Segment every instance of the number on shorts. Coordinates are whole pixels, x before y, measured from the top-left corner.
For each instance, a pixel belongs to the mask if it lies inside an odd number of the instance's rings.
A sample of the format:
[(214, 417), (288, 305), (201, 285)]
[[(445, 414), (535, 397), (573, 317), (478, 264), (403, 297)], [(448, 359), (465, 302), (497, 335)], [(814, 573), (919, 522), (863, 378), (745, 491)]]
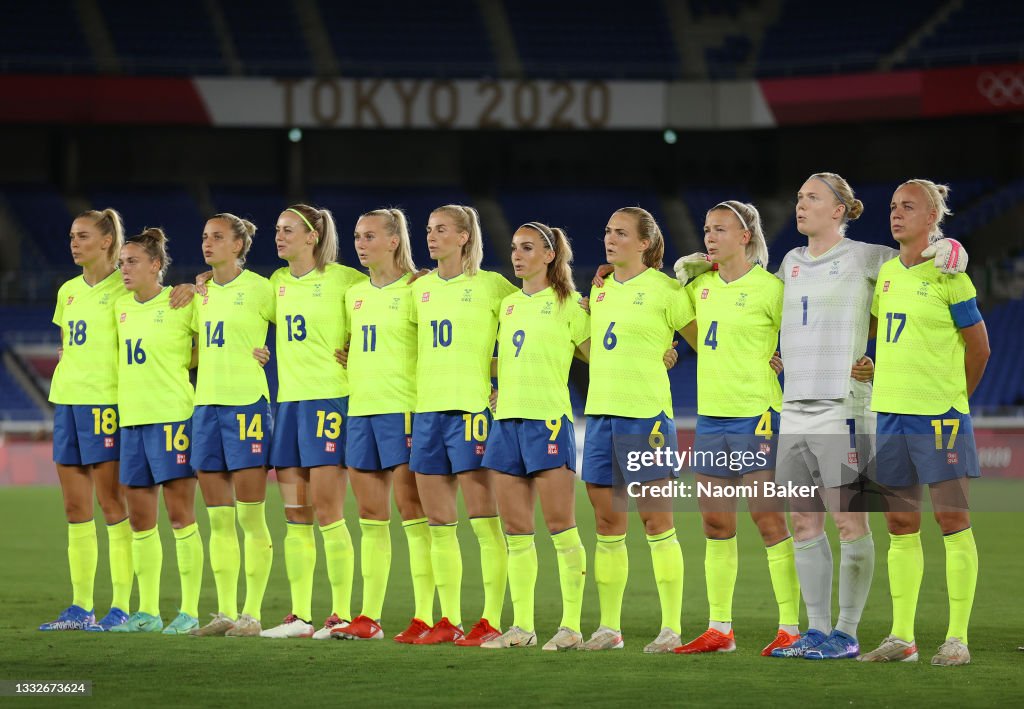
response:
[(850, 449), (856, 449), (856, 438), (855, 423), (855, 419), (851, 418), (846, 419), (846, 423), (849, 429), (850, 441)]
[(516, 348), (515, 357), (518, 357), (521, 351), (523, 344), (525, 340), (525, 330), (518, 330), (513, 333), (511, 340), (513, 344)]
[(139, 364), (145, 363), (146, 359), (146, 354), (141, 345), (142, 337), (133, 342), (130, 338), (125, 340), (127, 348), (127, 364), (130, 365), (134, 363)]
[(467, 413), (462, 415), (465, 425), (465, 439), (467, 442), (472, 441), (482, 442), (486, 441), (487, 435), (487, 425), (488, 423), (486, 415), (482, 413), (478, 414), (471, 414)]
[(617, 336), (612, 332), (615, 324), (613, 320), (609, 325), (603, 339), (603, 344), (606, 350), (611, 350), (617, 345)]
[(760, 436), (768, 440), (772, 439), (773, 433), (772, 426), (771, 411), (767, 411), (762, 414), (755, 429), (755, 435)]
[(305, 319), (300, 313), (296, 315), (286, 315), (286, 321), (288, 333), (288, 341), (301, 341), (305, 340), (307, 335)]
[(342, 421), (342, 414), (335, 412), (326, 412), (318, 409), (317, 413), (318, 425), (316, 434), (318, 438), (326, 437), (330, 439), (335, 439), (340, 436)]
[(704, 344), (711, 347), (712, 350), (716, 350), (718, 345), (717, 336), (718, 321), (712, 321), (706, 334)]
[[(898, 342), (900, 336), (906, 324), (907, 316), (905, 313), (886, 313), (887, 324), (886, 341), (894, 343)], [(892, 332), (894, 321), (897, 321), (897, 327), (895, 333)]]
[(81, 320), (77, 321), (68, 321), (68, 332), (69, 336), (68, 343), (69, 346), (76, 345), (83, 345), (86, 341), (87, 335), (86, 331), (87, 327), (86, 321)]
[(943, 426), (947, 426), (951, 428), (949, 439), (945, 449), (950, 450), (954, 449), (955, 442), (959, 431), (960, 423), (959, 419), (935, 419), (931, 421), (935, 436), (935, 446), (936, 450), (943, 450), (942, 437)]
[(175, 433), (173, 424), (163, 425), (165, 436), (165, 447), (166, 451), (184, 451), (188, 449), (189, 443), (189, 439), (185, 432), (185, 424), (179, 424)]
[(650, 432), (648, 442), (650, 447), (655, 449), (663, 447), (665, 444), (665, 437), (660, 428), (661, 421), (656, 421)]
[(115, 409), (111, 408), (102, 408), (92, 408), (92, 412), (94, 420), (94, 435), (101, 435), (99, 434), (112, 435), (117, 431), (117, 413)]
[(262, 421), (262, 414), (254, 414), (250, 420), (248, 426), (246, 426), (245, 414), (240, 413), (236, 415), (239, 426), (239, 440), (244, 440), (248, 437), (257, 440), (263, 440)]
[(546, 426), (551, 433), (548, 441), (556, 441), (562, 427), (562, 418), (545, 421)]

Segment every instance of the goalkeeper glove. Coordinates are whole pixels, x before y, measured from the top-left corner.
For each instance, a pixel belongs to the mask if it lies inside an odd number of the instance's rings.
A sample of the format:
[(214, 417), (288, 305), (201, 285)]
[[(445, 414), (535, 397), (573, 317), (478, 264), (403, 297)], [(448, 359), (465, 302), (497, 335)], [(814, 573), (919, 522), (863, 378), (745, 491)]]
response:
[(934, 257), (934, 266), (945, 274), (954, 274), (966, 272), (968, 260), (968, 254), (961, 244), (954, 239), (942, 238), (929, 245), (921, 254), (924, 258)]
[(712, 269), (712, 264), (709, 258), (706, 254), (697, 252), (678, 259), (674, 265), (674, 269), (676, 276), (680, 283), (684, 285), (694, 278)]

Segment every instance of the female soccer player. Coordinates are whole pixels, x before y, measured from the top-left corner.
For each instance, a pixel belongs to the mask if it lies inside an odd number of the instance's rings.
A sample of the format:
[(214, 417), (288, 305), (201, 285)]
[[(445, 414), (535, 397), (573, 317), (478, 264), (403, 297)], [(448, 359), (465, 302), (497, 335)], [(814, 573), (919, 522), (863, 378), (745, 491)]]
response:
[[(491, 418), (489, 409), (490, 373), (500, 302), (516, 288), (498, 273), (480, 270), (483, 252), (478, 213), (471, 206), (445, 205), (431, 212), (427, 228), (428, 251), (439, 267), (414, 283), (412, 320), (418, 323), (417, 394), (410, 463), (430, 526), (432, 567), (443, 617), (414, 644), (452, 643), (475, 646), (498, 637), (507, 576), (507, 555), (490, 474), (481, 466)], [(456, 493), (460, 485), (470, 520), (479, 542), (484, 591), (483, 615), (466, 636), (461, 626), (462, 558), (456, 531), (457, 520)]]
[[(272, 544), (265, 517), (266, 471), (272, 430), (267, 379), (256, 356), (262, 354), (269, 324), (276, 317), (273, 291), (269, 281), (243, 267), (257, 227), (233, 214), (221, 213), (207, 220), (202, 237), (203, 256), (214, 272), (202, 295), (196, 295), (192, 326), (198, 336), (198, 371), (193, 428), (192, 466), (199, 473), (199, 483), (210, 519), (209, 555), (218, 595), (218, 610), (210, 623), (190, 633), (199, 636), (254, 636), (260, 633), (261, 606), (272, 562)], [(237, 607), (237, 587), (241, 560), (236, 530), (236, 513), (245, 538), (246, 603), (240, 616)]]
[[(776, 275), (785, 283), (780, 341), (787, 370), (776, 467), (776, 481), (816, 486), (840, 533), (839, 623), (832, 628), (833, 555), (824, 531), (825, 516), (817, 500), (790, 500), (795, 543), (795, 561), (809, 621), (807, 632), (788, 647), (777, 647), (771, 653), (775, 658), (846, 659), (858, 654), (857, 629), (871, 584), (874, 565), (874, 548), (865, 512), (850, 508), (859, 490), (857, 479), (872, 456), (870, 438), (875, 425), (868, 407), (872, 362), (864, 356), (869, 329), (871, 296), (881, 264), (897, 254), (890, 247), (861, 243), (844, 237), (849, 222), (858, 219), (864, 207), (844, 178), (828, 171), (810, 176), (798, 191), (795, 212), (798, 230), (808, 237), (808, 245), (789, 251)], [(944, 272), (958, 272), (966, 268), (967, 254), (952, 240), (938, 240), (926, 252)], [(675, 272), (682, 282), (711, 267), (702, 253), (679, 259)]]
[[(716, 458), (694, 462), (697, 485), (713, 489), (741, 484), (759, 489), (772, 481), (782, 397), (778, 377), (769, 362), (776, 347), (782, 312), (783, 283), (763, 269), (769, 258), (759, 214), (754, 205), (725, 200), (707, 212), (703, 234), (709, 256), (719, 269), (700, 275), (685, 288), (694, 319), (682, 332), (698, 355), (698, 414), (694, 450)], [(709, 629), (690, 643), (675, 649), (676, 653), (732, 652), (736, 648), (732, 626), (732, 601), (737, 575), (736, 498), (730, 495), (715, 498), (714, 493), (698, 495), (706, 540), (705, 574), (710, 612)], [(749, 510), (766, 546), (772, 583), (779, 608), (779, 630), (775, 640), (761, 651), (764, 656), (777, 646), (790, 644), (798, 637), (799, 593), (792, 538), (787, 527), (784, 508), (776, 501), (759, 495), (748, 498)], [(729, 463), (716, 459), (724, 452)]]
[[(115, 268), (123, 240), (123, 228), (120, 213), (111, 208), (80, 213), (71, 226), (70, 241), (72, 257), (83, 273), (61, 285), (52, 322), (61, 329), (62, 356), (53, 376), (49, 400), (55, 404), (53, 452), (63, 495), (68, 528), (68, 556), (73, 592), (72, 605), (60, 613), (58, 620), (42, 624), (39, 630), (109, 629), (126, 621), (132, 582), (131, 537), (124, 492), (118, 481), (120, 438), (117, 417), (117, 353), (114, 302), (127, 292)], [(93, 615), (93, 590), (97, 561), (97, 542), (93, 510), (93, 485), (107, 525), (111, 580), (113, 593), (110, 612), (97, 624)]]
[[(327, 640), (333, 627), (349, 620), (354, 556), (350, 533), (343, 519), (346, 478), (344, 467), (345, 425), (349, 387), (346, 372), (334, 359), (334, 350), (342, 348), (347, 335), (347, 319), (344, 308), (346, 290), (367, 278), (356, 270), (337, 263), (338, 240), (333, 217), (329, 211), (297, 203), (280, 214), (276, 227), (277, 254), (289, 264), (272, 274), (271, 283), (276, 294), (276, 344), (279, 382), (278, 407), (271, 449), (271, 464), (276, 469), (288, 522), (284, 553), (291, 589), (292, 609), (279, 626), (260, 632), (263, 638), (311, 637)], [(332, 594), (332, 612), (320, 630), (311, 625), (312, 585), (317, 553), (313, 535), (314, 512), (322, 533)]]
[(982, 378), (990, 352), (986, 327), (977, 306), (975, 289), (968, 275), (943, 276), (924, 253), (930, 243), (941, 236), (941, 222), (950, 212), (946, 204), (949, 188), (921, 178), (904, 182), (893, 195), (890, 211), (891, 232), (900, 247), (899, 256), (882, 266), (874, 292), (871, 313), (877, 317), (879, 329), (872, 409), (878, 413), (877, 481), (891, 492), (893, 504), (885, 514), (891, 542), (887, 558), (893, 609), (892, 631), (878, 648), (858, 658), (863, 661), (915, 661), (918, 657), (914, 628), (916, 609), (924, 569), (920, 532), (921, 485), (927, 484), (946, 550), (946, 583), (949, 600), (949, 622), (946, 638), (931, 661), (932, 665), (951, 666), (969, 664), (968, 627), (978, 573), (978, 556), (968, 510), (968, 478), (981, 476), (967, 400)]
[(345, 306), (352, 336), (347, 362), (350, 389), (345, 458), (360, 511), (363, 600), (361, 613), (350, 624), (334, 627), (332, 636), (351, 639), (382, 639), (380, 618), (390, 571), (391, 553), (390, 520), (392, 484), (408, 543), (414, 598), (414, 616), (409, 626), (394, 639), (406, 644), (428, 632), (433, 622), (434, 580), (430, 562), (430, 531), (409, 463), (416, 392), (416, 325), (409, 319), (413, 304), (409, 276), (415, 271), (405, 213), (394, 208), (373, 210), (362, 215), (355, 225), (354, 242), (360, 263), (369, 269), (370, 279), (352, 286), (346, 293)]
[[(650, 466), (638, 471), (624, 471), (621, 463), (628, 455), (674, 447), (675, 437), (670, 388), (661, 355), (671, 345), (673, 333), (688, 324), (686, 298), (677, 282), (660, 272), (664, 250), (664, 239), (652, 215), (637, 206), (616, 210), (607, 223), (604, 240), (607, 258), (615, 270), (602, 286), (592, 289), (590, 303), (592, 339), (601, 343), (591, 349), (583, 475), (596, 516), (598, 542), (594, 566), (601, 607), (601, 625), (583, 646), (587, 651), (623, 648), (620, 619), (623, 595), (628, 575), (628, 560), (625, 539), (628, 519), (621, 493), (621, 483), (662, 484), (674, 472), (671, 465)], [(683, 562), (671, 510), (646, 504), (637, 505), (647, 533), (662, 610), (662, 631), (644, 650), (651, 653), (670, 652), (681, 644), (679, 636), (683, 574)]]
[(588, 315), (579, 305), (571, 273), (572, 250), (563, 230), (532, 221), (518, 228), (512, 239), (512, 265), (524, 288), (503, 298), (499, 313), (499, 339), (497, 369), (499, 390), (496, 412), (482, 465), (501, 474), (495, 476), (498, 504), (507, 537), (509, 586), (515, 614), (514, 624), (501, 636), (485, 642), (480, 647), (496, 649), (535, 646), (534, 617), (534, 592), (538, 569), (534, 535), (535, 502), (539, 494), (545, 520), (556, 550), (562, 593), (563, 616), (557, 633), (542, 647), (546, 650), (570, 650), (581, 646), (580, 619), (587, 558), (575, 523), (575, 437), (567, 381), (573, 353), (579, 350), (584, 360), (589, 356), (590, 332)]
[[(118, 401), (122, 430), (120, 480), (127, 488), (128, 511), (133, 533), (132, 556), (139, 589), (139, 608), (124, 624), (112, 627), (111, 632), (161, 632), (165, 634), (185, 634), (198, 626), (198, 602), (202, 581), (204, 551), (194, 512), (196, 477), (189, 464), (194, 393), (187, 373), (193, 359), (192, 309), (171, 310), (169, 299), (171, 290), (161, 284), (170, 260), (163, 231), (151, 227), (125, 241), (119, 261), (124, 287), (130, 292), (115, 302), (119, 353), (118, 376)], [(157, 524), (159, 486), (174, 533), (181, 587), (181, 602), (178, 616), (164, 629), (159, 609), (160, 579), (163, 555)]]

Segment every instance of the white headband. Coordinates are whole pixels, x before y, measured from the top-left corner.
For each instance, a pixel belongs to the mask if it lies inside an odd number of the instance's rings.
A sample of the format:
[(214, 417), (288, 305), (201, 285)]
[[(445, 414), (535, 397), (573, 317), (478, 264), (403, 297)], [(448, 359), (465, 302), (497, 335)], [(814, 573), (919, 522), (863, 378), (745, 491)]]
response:
[(740, 213), (740, 212), (726, 202), (721, 202), (712, 209), (716, 209), (720, 207), (724, 207), (730, 210), (736, 215), (744, 229), (749, 231), (750, 229), (746, 221)]

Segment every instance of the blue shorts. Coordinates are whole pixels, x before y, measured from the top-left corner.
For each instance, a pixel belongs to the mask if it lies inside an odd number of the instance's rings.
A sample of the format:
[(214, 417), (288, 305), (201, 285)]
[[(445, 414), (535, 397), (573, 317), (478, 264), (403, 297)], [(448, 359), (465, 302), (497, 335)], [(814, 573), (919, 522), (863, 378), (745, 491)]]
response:
[(663, 413), (653, 418), (629, 418), (613, 416), (588, 416), (585, 436), (582, 479), (588, 483), (605, 486), (623, 485), (633, 482), (646, 482), (677, 476), (674, 462), (665, 453), (674, 453), (678, 447), (674, 421)]
[(749, 417), (715, 417), (698, 415), (693, 447), (692, 470), (703, 475), (727, 478), (738, 477), (757, 470), (775, 470), (780, 419), (780, 413), (770, 409), (764, 415)]
[(273, 423), (268, 402), (264, 398), (255, 403), (246, 406), (204, 405), (196, 406), (192, 418), (194, 436), (193, 441), (192, 464), (195, 471), (214, 472), (234, 471), (249, 468), (267, 467)]
[(133, 487), (150, 487), (180, 478), (196, 477), (190, 463), (192, 426), (190, 420), (172, 423), (160, 423), (125, 427), (122, 432), (121, 447), (120, 484)]
[(876, 481), (883, 486), (896, 488), (908, 487), (920, 484), (932, 484), (967, 477), (981, 477), (971, 417), (952, 408), (946, 413), (938, 416), (878, 413), (877, 426)]
[(417, 413), (414, 419), (410, 463), (411, 470), (417, 473), (447, 475), (481, 468), (491, 421), (491, 414), (489, 408), (474, 414), (458, 411)]
[(511, 475), (526, 477), (542, 471), (566, 467), (570, 470), (576, 470), (576, 449), (573, 422), (565, 415), (561, 419), (549, 420), (511, 419), (497, 420), (493, 422), (482, 463), (483, 467)]
[(278, 406), (274, 427), (270, 461), (274, 468), (337, 466), (344, 466), (345, 431), (348, 397), (291, 402), (281, 402)]
[(345, 457), (347, 465), (352, 468), (368, 471), (379, 471), (389, 469), (409, 462), (412, 444), (413, 414), (407, 412), (361, 416), (350, 416), (346, 424), (346, 446)]
[(114, 405), (56, 405), (54, 417), (53, 446), (53, 459), (58, 465), (83, 466), (118, 460), (120, 455), (120, 429), (118, 423), (118, 407)]

